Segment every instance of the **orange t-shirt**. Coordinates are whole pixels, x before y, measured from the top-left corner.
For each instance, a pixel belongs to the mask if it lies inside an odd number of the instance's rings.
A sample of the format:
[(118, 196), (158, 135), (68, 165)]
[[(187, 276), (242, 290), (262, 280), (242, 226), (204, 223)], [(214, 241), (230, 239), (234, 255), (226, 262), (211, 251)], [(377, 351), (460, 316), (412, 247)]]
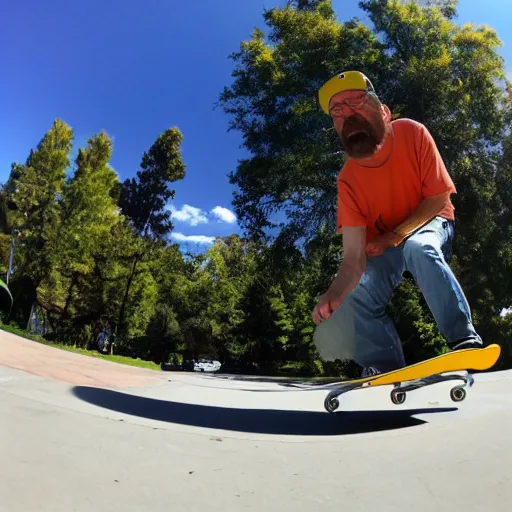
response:
[[(431, 135), (423, 125), (410, 119), (399, 119), (392, 122), (393, 135), (388, 138), (381, 152), (386, 152), (388, 143), (390, 154), (382, 165), (372, 166), (362, 166), (353, 159), (349, 158), (339, 174), (337, 182), (338, 194), (338, 211), (337, 216), (338, 232), (342, 232), (343, 227), (365, 226), (367, 230), (367, 243), (376, 236), (393, 230), (410, 216), (424, 198), (435, 196), (448, 191), (456, 194), (456, 189)], [(454, 220), (454, 209), (450, 200), (448, 206), (438, 214), (447, 219)]]

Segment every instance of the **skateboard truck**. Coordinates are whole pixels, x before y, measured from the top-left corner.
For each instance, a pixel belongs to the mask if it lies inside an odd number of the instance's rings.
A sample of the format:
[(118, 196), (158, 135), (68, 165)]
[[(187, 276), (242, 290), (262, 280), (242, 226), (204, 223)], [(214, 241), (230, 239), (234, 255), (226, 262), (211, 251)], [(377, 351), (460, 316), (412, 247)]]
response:
[[(406, 399), (406, 393), (427, 386), (447, 381), (459, 380), (464, 383), (452, 387), (450, 391), (450, 399), (455, 402), (460, 402), (464, 400), (466, 396), (466, 392), (465, 387), (471, 387), (475, 381), (473, 377), (468, 371), (464, 374), (453, 374), (449, 375), (437, 374), (404, 382), (399, 382), (391, 383), (394, 387), (390, 393), (390, 397), (393, 404), (400, 405), (404, 403)], [(329, 393), (325, 399), (324, 406), (327, 411), (331, 413), (338, 409), (339, 405), (339, 396), (353, 390), (362, 389), (372, 387), (372, 380), (345, 384), (341, 384), (331, 391)], [(377, 384), (376, 388), (382, 384)]]

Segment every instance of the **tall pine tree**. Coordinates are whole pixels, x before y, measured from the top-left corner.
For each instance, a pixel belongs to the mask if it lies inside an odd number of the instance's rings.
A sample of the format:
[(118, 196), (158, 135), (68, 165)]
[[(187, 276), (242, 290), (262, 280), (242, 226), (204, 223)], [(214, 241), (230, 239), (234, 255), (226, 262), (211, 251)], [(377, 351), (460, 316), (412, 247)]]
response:
[(137, 178), (128, 179), (123, 184), (119, 202), (122, 213), (128, 218), (135, 232), (141, 237), (135, 245), (131, 259), (131, 263), (127, 277), (124, 295), (119, 312), (118, 321), (119, 328), (123, 330), (124, 317), (131, 287), (139, 264), (144, 258), (148, 258), (155, 243), (164, 241), (173, 227), (170, 212), (166, 207), (169, 201), (174, 198), (175, 192), (169, 188), (170, 183), (183, 179), (185, 175), (185, 166), (181, 157), (180, 146), (182, 142), (182, 135), (178, 128), (174, 127), (162, 133), (148, 151), (144, 153), (141, 164), (141, 170), (137, 172)]

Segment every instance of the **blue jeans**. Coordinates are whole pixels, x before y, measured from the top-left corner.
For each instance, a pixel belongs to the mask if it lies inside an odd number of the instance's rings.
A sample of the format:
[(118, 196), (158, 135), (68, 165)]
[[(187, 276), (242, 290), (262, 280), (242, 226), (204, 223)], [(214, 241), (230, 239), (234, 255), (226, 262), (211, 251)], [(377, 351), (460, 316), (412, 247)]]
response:
[(315, 342), (323, 360), (351, 359), (363, 367), (374, 366), (383, 371), (389, 371), (406, 366), (401, 343), (392, 320), (386, 313), (386, 307), (394, 290), (401, 282), (404, 272), (408, 271), (412, 274), (432, 313), (439, 329), (449, 345), (466, 338), (480, 339), (473, 326), (470, 309), (462, 289), (448, 264), (454, 232), (453, 222), (437, 216), (396, 248), (390, 248), (378, 257), (369, 258), (366, 269), (357, 286), (330, 318), (318, 325), (315, 334)]

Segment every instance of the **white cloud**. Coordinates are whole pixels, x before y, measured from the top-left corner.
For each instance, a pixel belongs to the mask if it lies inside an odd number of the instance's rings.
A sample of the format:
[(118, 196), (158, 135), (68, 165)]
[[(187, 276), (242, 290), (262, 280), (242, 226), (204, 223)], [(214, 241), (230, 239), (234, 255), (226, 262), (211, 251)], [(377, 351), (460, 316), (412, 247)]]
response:
[(214, 215), (221, 221), (231, 224), (235, 223), (237, 219), (236, 218), (235, 214), (230, 210), (226, 208), (219, 206), (217, 206), (210, 211)]
[(211, 210), (209, 214), (199, 208), (186, 204), (185, 204), (178, 210), (174, 205), (170, 205), (169, 208), (173, 220), (193, 226), (195, 226), (208, 223), (212, 218), (216, 218), (219, 222), (223, 222), (229, 224), (234, 224), (237, 220), (236, 215), (230, 210), (221, 206), (217, 206)]
[(190, 243), (194, 243), (204, 245), (211, 245), (215, 241), (215, 237), (210, 237), (202, 235), (185, 235), (182, 233), (176, 232), (171, 233), (171, 238), (177, 242)]
[(170, 207), (171, 215), (172, 219), (185, 223), (189, 224), (191, 226), (196, 226), (201, 223), (208, 223), (208, 219), (205, 213), (201, 209), (185, 204), (182, 208), (178, 210), (172, 204)]

